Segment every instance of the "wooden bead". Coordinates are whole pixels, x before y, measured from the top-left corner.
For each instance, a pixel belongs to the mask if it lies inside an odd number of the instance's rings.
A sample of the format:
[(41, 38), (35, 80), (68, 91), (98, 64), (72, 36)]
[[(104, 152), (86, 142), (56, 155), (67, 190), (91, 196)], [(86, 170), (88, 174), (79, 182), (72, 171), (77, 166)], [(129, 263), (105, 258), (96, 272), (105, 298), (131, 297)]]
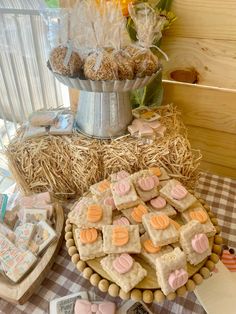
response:
[(119, 290), (120, 290), (119, 286), (115, 285), (117, 284), (112, 283), (112, 285), (111, 283), (108, 289), (108, 293), (111, 295), (109, 296), (116, 297), (119, 295)]
[(100, 281), (98, 285), (98, 288), (103, 292), (107, 292), (109, 287), (109, 283), (108, 280), (104, 279), (100, 280)]
[(208, 212), (208, 216), (211, 218), (215, 218), (215, 216), (213, 212)]
[(217, 255), (221, 255), (222, 251), (222, 247), (219, 245), (214, 244), (213, 247), (213, 249), (212, 249), (214, 253), (219, 254)]
[(175, 292), (172, 292), (168, 294), (166, 298), (168, 299), (166, 300), (173, 301), (176, 297), (177, 296)]
[(80, 262), (79, 260), (76, 266), (77, 268), (80, 272), (84, 272), (83, 271), (85, 268), (87, 264), (83, 261), (81, 259)]
[(74, 246), (72, 246), (68, 248), (68, 252), (70, 256), (72, 256), (77, 253), (77, 248)]
[(86, 267), (83, 271), (83, 277), (87, 279), (91, 279), (90, 278), (93, 273), (93, 270), (89, 267)]
[(94, 286), (98, 286), (99, 282), (100, 282), (101, 278), (97, 273), (93, 273), (90, 278), (90, 283)]
[(206, 279), (210, 277), (210, 272), (208, 268), (206, 267), (202, 267), (200, 270), (200, 274), (202, 275), (204, 279)]
[(119, 292), (119, 297), (124, 300), (126, 300), (130, 299), (130, 292), (126, 293), (127, 292), (124, 292), (121, 288)]
[(161, 290), (156, 290), (154, 293), (154, 301), (160, 303), (161, 303), (165, 300), (165, 296)]
[(216, 227), (215, 225), (216, 233), (217, 234), (221, 233), (221, 228), (218, 224)]
[(77, 264), (80, 259), (79, 254), (77, 253), (73, 255), (72, 255), (71, 259), (72, 263)]
[(143, 293), (143, 301), (146, 303), (152, 303), (153, 301), (153, 294), (151, 290), (145, 290)]
[(68, 248), (72, 246), (74, 246), (74, 244), (75, 244), (73, 239), (70, 239), (66, 241), (66, 247)]
[(72, 225), (71, 224), (67, 224), (65, 228), (65, 232), (70, 232), (72, 229)]
[(214, 237), (214, 243), (219, 245), (223, 244), (223, 240), (221, 236), (217, 235)]
[(70, 230), (70, 232), (66, 232), (65, 235), (65, 240), (68, 240), (73, 238), (73, 234)]
[(198, 273), (196, 273), (193, 277), (193, 281), (194, 281), (196, 285), (200, 285), (202, 283), (203, 279), (203, 277)]
[(215, 269), (215, 264), (210, 260), (208, 260), (205, 264), (205, 265), (209, 270), (210, 272), (213, 271), (214, 267)]
[(138, 289), (133, 289), (131, 292), (131, 299), (135, 301), (139, 301), (142, 300), (142, 292)]
[(181, 286), (183, 287), (178, 288), (176, 292), (177, 292), (177, 296), (182, 297), (187, 293), (187, 290), (185, 286)]
[(66, 220), (66, 225), (69, 225), (70, 223), (70, 219), (68, 217)]
[(186, 284), (187, 291), (194, 291), (194, 290), (196, 286), (193, 280), (191, 279), (189, 279)]
[(211, 221), (214, 226), (217, 226), (218, 225), (218, 221), (217, 218), (211, 218)]
[(210, 210), (210, 206), (208, 204), (204, 204), (204, 207), (207, 212), (211, 211)]
[(218, 263), (219, 259), (219, 256), (217, 254), (213, 253), (210, 255), (210, 260), (214, 263), (216, 263), (214, 264)]

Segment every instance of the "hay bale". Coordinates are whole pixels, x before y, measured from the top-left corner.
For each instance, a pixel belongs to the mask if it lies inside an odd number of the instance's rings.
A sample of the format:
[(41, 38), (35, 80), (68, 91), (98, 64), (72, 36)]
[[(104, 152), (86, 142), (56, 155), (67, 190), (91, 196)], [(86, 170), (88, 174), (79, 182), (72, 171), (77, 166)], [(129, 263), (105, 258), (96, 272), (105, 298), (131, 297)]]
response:
[(199, 151), (192, 150), (189, 142), (187, 138), (187, 133), (179, 114), (176, 108), (171, 105), (161, 107), (156, 110), (161, 116), (161, 121), (167, 128), (165, 138), (157, 139), (150, 144), (144, 144), (142, 140), (135, 139), (128, 135), (116, 139), (108, 140), (100, 140), (88, 138), (76, 132), (74, 134), (66, 136), (59, 136), (47, 135), (36, 138), (23, 140), (20, 131), (17, 136), (9, 145), (6, 152), (8, 159), (10, 168), (15, 179), (25, 194), (41, 192), (48, 190), (53, 193), (59, 198), (64, 199), (77, 197), (82, 194), (88, 189), (90, 185), (106, 177), (113, 172), (123, 169), (131, 173), (155, 165), (162, 166), (168, 170), (172, 175), (189, 187), (193, 187), (198, 176), (198, 167), (201, 159), (201, 155)]

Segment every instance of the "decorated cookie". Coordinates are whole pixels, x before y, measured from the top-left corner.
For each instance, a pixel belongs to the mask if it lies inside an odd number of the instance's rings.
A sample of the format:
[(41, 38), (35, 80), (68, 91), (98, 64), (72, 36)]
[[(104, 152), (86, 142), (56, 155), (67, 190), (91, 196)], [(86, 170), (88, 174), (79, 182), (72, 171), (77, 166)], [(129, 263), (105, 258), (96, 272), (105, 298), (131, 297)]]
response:
[(158, 190), (159, 184), (159, 180), (157, 176), (155, 175), (150, 175), (149, 171), (145, 170), (142, 170), (132, 175), (132, 180), (133, 182), (138, 195), (144, 202), (148, 201), (158, 196), (159, 192)]
[(128, 219), (133, 225), (138, 225), (140, 233), (144, 233), (145, 231), (145, 230), (142, 223), (142, 216), (150, 212), (149, 208), (147, 207), (145, 203), (141, 202), (140, 203), (134, 207), (122, 210), (122, 212)]
[(102, 195), (104, 193), (108, 193), (110, 191), (110, 187), (111, 183), (110, 181), (105, 179), (105, 180), (99, 182), (91, 186), (90, 189), (91, 192), (96, 195)]
[(130, 178), (129, 177), (124, 179), (123, 179), (111, 184), (111, 189), (114, 201), (117, 209), (120, 209), (118, 210), (129, 208), (138, 204), (139, 203), (139, 199), (136, 192), (134, 187)]
[(172, 206), (167, 203), (167, 202), (163, 197), (159, 196), (151, 200), (150, 201), (148, 204), (149, 207), (155, 212), (162, 214), (164, 214), (168, 216), (175, 216), (177, 213)]

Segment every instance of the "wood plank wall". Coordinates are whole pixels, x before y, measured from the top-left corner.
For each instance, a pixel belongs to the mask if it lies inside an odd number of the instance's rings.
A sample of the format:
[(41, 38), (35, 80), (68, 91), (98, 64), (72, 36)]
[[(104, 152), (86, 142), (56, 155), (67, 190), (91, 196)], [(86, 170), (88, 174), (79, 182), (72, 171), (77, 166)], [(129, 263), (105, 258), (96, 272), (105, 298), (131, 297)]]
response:
[(174, 102), (181, 110), (184, 121), (188, 127), (190, 140), (193, 147), (201, 149), (203, 156), (202, 169), (221, 175), (236, 178), (236, 1), (232, 0), (223, 1), (219, 0), (200, 0), (196, 1), (190, 0), (174, 0), (172, 9), (176, 14), (178, 19), (170, 30), (164, 36), (162, 46), (163, 50), (168, 54), (170, 61), (164, 63), (164, 103)]

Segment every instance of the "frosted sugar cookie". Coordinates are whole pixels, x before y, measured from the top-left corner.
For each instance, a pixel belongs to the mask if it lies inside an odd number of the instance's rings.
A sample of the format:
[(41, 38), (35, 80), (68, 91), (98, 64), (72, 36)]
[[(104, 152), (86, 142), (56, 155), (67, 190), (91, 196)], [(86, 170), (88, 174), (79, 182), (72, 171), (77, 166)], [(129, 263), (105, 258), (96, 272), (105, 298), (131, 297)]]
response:
[(158, 188), (159, 184), (159, 180), (157, 176), (155, 175), (150, 174), (148, 170), (142, 170), (132, 175), (132, 181), (139, 196), (144, 202), (148, 201), (153, 198), (154, 198), (159, 195)]
[(180, 242), (181, 246), (187, 257), (187, 259), (192, 265), (196, 265), (198, 264), (211, 254), (211, 251), (208, 238), (204, 232), (204, 229), (202, 225), (199, 221), (193, 220), (182, 226), (179, 231), (180, 233)]
[(196, 202), (198, 200), (193, 195), (189, 193), (181, 183), (174, 179), (171, 179), (160, 191), (160, 195), (164, 198), (180, 212), (182, 212), (188, 208)]
[(106, 255), (103, 251), (103, 242), (102, 238), (101, 231), (98, 230), (94, 228), (85, 229), (81, 229), (77, 228), (76, 230), (75, 228), (75, 239), (76, 245), (79, 251), (80, 259), (84, 261), (96, 258), (96, 257), (100, 257)]
[(170, 218), (169, 217), (165, 215), (161, 215), (154, 213), (145, 214), (142, 218), (143, 225), (149, 236), (155, 246), (162, 246), (173, 243), (178, 241), (179, 236), (179, 232), (171, 222)]
[(125, 253), (120, 255), (114, 254), (109, 255), (101, 260), (101, 264), (103, 268), (116, 284), (120, 286), (125, 293), (129, 292), (133, 288), (141, 281), (142, 281), (147, 274), (147, 271), (137, 262), (128, 254)]
[(167, 295), (171, 292), (173, 292), (182, 286), (187, 282), (188, 278), (186, 259), (185, 253), (180, 250), (180, 248), (175, 248), (172, 252), (165, 254), (161, 256), (156, 259), (156, 270), (158, 281), (164, 294)]
[(139, 234), (139, 227), (136, 225), (113, 225), (109, 226), (104, 226), (102, 230), (103, 234), (103, 248), (104, 252), (108, 254), (115, 253), (140, 253), (141, 249), (140, 239)]

